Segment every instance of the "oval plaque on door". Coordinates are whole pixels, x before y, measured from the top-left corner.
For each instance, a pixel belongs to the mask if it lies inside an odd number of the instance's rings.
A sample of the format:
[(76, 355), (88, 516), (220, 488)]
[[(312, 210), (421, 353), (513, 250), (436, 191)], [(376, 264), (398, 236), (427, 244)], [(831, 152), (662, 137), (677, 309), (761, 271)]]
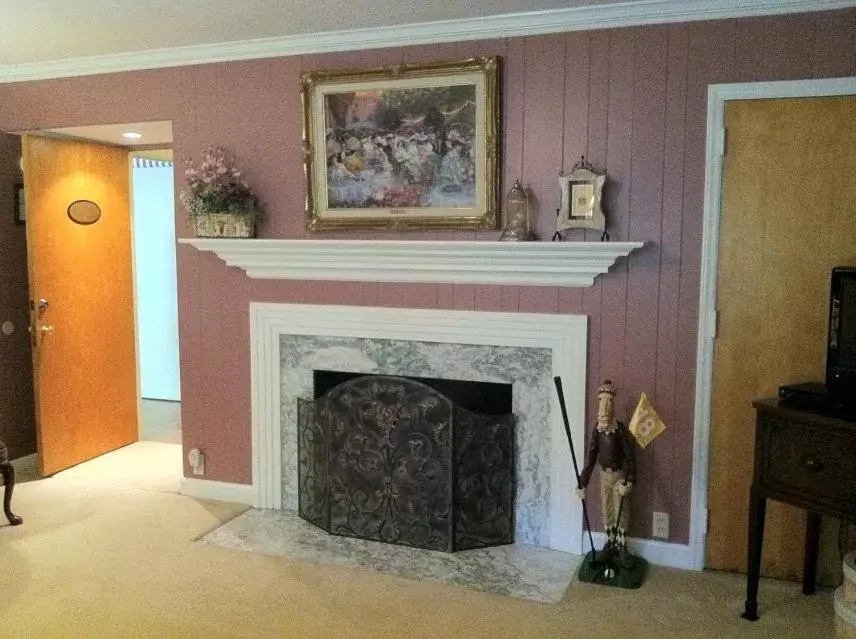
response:
[(97, 204), (88, 200), (78, 200), (71, 203), (68, 208), (67, 213), (70, 219), (76, 223), (83, 225), (93, 224), (101, 217), (101, 210)]

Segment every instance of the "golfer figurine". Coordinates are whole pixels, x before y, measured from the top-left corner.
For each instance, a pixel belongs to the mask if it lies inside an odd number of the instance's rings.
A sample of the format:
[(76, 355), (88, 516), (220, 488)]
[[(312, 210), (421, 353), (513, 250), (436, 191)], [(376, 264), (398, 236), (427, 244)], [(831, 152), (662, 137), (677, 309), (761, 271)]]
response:
[(598, 392), (598, 407), (596, 424), (592, 431), (585, 465), (580, 474), (580, 487), (576, 491), (579, 498), (584, 499), (585, 490), (596, 464), (600, 466), (601, 505), (607, 541), (604, 550), (606, 554), (615, 553), (620, 564), (631, 567), (634, 559), (627, 553), (626, 532), (630, 513), (629, 498), (635, 479), (634, 441), (626, 425), (615, 419), (614, 410), (615, 390), (610, 380), (605, 380)]

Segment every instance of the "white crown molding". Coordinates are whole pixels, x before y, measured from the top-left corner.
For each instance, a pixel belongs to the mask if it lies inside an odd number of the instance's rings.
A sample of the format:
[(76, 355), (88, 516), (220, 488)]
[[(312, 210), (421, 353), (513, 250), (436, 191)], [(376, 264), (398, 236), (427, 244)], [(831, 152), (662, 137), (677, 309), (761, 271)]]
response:
[(212, 251), (228, 265), (240, 267), (252, 278), (349, 281), (493, 284), (588, 287), (599, 274), (606, 273), (616, 260), (643, 246), (643, 242), (524, 242), (446, 241), (344, 240), (268, 240), (180, 238), (179, 243), (192, 245), (201, 251)]
[(180, 494), (190, 497), (200, 499), (214, 500), (252, 505), (255, 498), (255, 491), (254, 486), (193, 478), (184, 478), (179, 489)]
[(0, 83), (6, 83), (241, 60), (437, 43), (501, 38), (562, 32), (669, 23), (845, 9), (856, 5), (853, 0), (638, 0), (630, 2), (516, 13), (482, 17), (292, 35), (230, 42), (167, 48), (0, 66)]
[[(290, 304), (252, 302), (249, 306), (250, 325), (253, 483), (255, 508), (282, 509), (282, 461), (280, 373), (280, 336), (284, 334), (407, 340), (445, 343), (529, 347), (550, 349), (552, 354), (552, 374), (562, 379), (575, 451), (582, 451), (584, 446), (585, 392), (587, 361), (588, 318), (584, 315), (537, 314)], [(551, 461), (548, 466), (551, 504), (550, 547), (575, 554), (583, 552), (582, 509), (573, 492), (572, 460), (557, 399), (554, 393), (550, 408)]]

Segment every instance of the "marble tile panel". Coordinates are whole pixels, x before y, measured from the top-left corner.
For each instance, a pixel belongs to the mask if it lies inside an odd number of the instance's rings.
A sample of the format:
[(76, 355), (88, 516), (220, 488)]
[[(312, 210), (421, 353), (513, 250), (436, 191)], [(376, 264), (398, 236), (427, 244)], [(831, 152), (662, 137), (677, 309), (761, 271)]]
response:
[(293, 335), (281, 335), (280, 340), (281, 383), (280, 394), (282, 458), (282, 507), (287, 510), (297, 510), (297, 397), (312, 399), (312, 371), (319, 370), (506, 383), (512, 384), (512, 408), (517, 420), (515, 429), (517, 486), (515, 509), (515, 533), (517, 543), (549, 547), (551, 448), (550, 410), (552, 387), (552, 354), (551, 349), (393, 340)]
[(581, 558), (567, 553), (520, 544), (452, 553), (445, 553), (331, 535), (301, 519), (294, 512), (251, 509), (208, 534), (200, 541), (211, 545), (288, 558), (311, 563), (365, 568), (410, 579), (432, 581), (546, 603), (560, 602), (577, 571)]

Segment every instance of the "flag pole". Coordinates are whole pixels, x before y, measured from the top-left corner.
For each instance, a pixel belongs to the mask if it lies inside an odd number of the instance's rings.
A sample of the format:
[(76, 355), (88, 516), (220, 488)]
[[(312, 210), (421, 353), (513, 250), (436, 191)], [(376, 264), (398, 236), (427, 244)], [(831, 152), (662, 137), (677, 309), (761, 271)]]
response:
[[(566, 433), (572, 457), (573, 466), (578, 488), (582, 488), (577, 460), (571, 434), (567, 413), (561, 380), (559, 376), (555, 376), (554, 380)], [(587, 511), (585, 499), (581, 499), (584, 518), (586, 528), (590, 542), (592, 554), (592, 561), (596, 559), (596, 554)]]

